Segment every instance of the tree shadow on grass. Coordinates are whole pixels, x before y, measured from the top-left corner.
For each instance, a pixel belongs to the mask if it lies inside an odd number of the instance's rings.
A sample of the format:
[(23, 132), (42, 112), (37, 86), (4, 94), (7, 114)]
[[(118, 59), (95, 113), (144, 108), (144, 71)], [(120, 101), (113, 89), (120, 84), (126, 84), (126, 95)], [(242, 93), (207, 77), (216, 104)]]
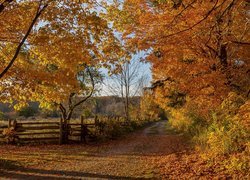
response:
[(138, 178), (123, 176), (118, 176), (102, 174), (89, 173), (85, 172), (70, 171), (54, 170), (47, 170), (39, 169), (27, 168), (20, 166), (17, 162), (13, 161), (0, 159), (0, 177), (4, 178), (25, 179), (37, 179), (35, 180), (44, 179), (48, 180), (57, 179), (79, 179), (86, 178), (107, 179), (148, 179), (146, 178), (141, 178), (143, 177)]

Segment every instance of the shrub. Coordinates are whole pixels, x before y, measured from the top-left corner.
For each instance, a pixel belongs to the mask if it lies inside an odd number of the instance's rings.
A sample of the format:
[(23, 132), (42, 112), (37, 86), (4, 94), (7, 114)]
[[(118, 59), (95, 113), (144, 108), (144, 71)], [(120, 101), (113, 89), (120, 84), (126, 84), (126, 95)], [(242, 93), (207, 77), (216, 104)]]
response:
[(59, 113), (55, 110), (52, 110), (42, 109), (41, 113), (41, 117), (46, 118), (56, 118), (60, 117)]
[(93, 116), (93, 113), (90, 111), (92, 110), (86, 109), (84, 110), (83, 111), (82, 116), (86, 118), (89, 118)]
[(192, 120), (186, 116), (186, 112), (185, 109), (173, 109), (170, 113), (169, 121), (170, 125), (179, 131), (188, 132), (188, 130), (192, 123)]
[(216, 121), (211, 124), (208, 129), (207, 134), (207, 146), (209, 147), (209, 151), (210, 155), (214, 157), (218, 155), (223, 155), (235, 152), (241, 152), (246, 143), (248, 134), (247, 135), (247, 130), (237, 121), (230, 118), (226, 119), (221, 123)]
[(170, 125), (179, 131), (181, 131), (193, 137), (194, 136), (201, 133), (205, 129), (207, 125), (205, 120), (197, 114), (191, 111), (192, 110), (187, 110), (184, 108), (180, 108), (182, 109), (176, 109), (172, 110), (169, 117), (169, 121)]
[(196, 148), (201, 151), (202, 157), (213, 162), (219, 163), (230, 172), (235, 171), (244, 171), (246, 172), (249, 167), (250, 153), (249, 149), (250, 131), (249, 125), (250, 115), (250, 101), (245, 99), (241, 96), (234, 93), (229, 93), (228, 97), (222, 102), (220, 107), (212, 113), (205, 116), (201, 116), (198, 112), (193, 109), (191, 109), (186, 106), (182, 108), (174, 109), (170, 110), (170, 116), (169, 121), (171, 126), (180, 131), (182, 131), (189, 135), (194, 143), (196, 144)]
[(37, 112), (37, 110), (33, 108), (28, 106), (29, 107), (26, 107), (22, 108), (19, 112), (19, 116), (23, 116), (27, 118), (28, 117), (34, 116)]
[(244, 173), (245, 172), (249, 172), (250, 163), (249, 165), (250, 160), (249, 156), (250, 154), (236, 154), (238, 155), (233, 155), (231, 156), (223, 162), (223, 163), (226, 168), (230, 173), (234, 173), (236, 171), (240, 171)]
[(6, 120), (6, 116), (1, 110), (0, 113), (0, 120)]
[(105, 126), (104, 130), (106, 137), (113, 139), (114, 139), (120, 136), (124, 133), (124, 131), (120, 122), (118, 122), (112, 119), (109, 119), (111, 120), (104, 122), (106, 123)]
[(107, 138), (114, 139), (126, 133), (131, 132), (135, 130), (144, 126), (150, 122), (154, 121), (152, 120), (134, 119), (129, 122), (130, 123), (125, 123), (125, 119), (117, 118), (106, 117), (98, 116), (97, 126), (98, 126), (96, 134), (101, 137), (103, 138)]
[(18, 139), (15, 129), (12, 127), (8, 128), (5, 128), (2, 133), (8, 144), (11, 143), (11, 144), (16, 143), (14, 142)]
[(231, 93), (228, 98), (224, 100), (217, 112), (213, 114), (212, 119), (209, 125), (206, 130), (201, 133), (196, 135), (194, 138), (195, 141), (199, 147), (198, 148), (204, 151), (203, 157), (206, 159), (215, 159), (221, 156), (226, 156), (225, 160), (221, 162), (228, 171), (246, 171), (249, 167), (249, 146), (250, 134), (249, 127), (245, 123), (245, 116), (250, 113), (244, 109), (250, 107), (245, 105), (250, 101), (243, 102), (243, 98)]
[(143, 97), (141, 99), (140, 103), (140, 107), (139, 116), (135, 117), (136, 116), (132, 117), (132, 119), (136, 119), (151, 120), (160, 120), (158, 119), (166, 120), (167, 118), (166, 112), (155, 103), (154, 100), (153, 96), (149, 93), (147, 93), (145, 92)]

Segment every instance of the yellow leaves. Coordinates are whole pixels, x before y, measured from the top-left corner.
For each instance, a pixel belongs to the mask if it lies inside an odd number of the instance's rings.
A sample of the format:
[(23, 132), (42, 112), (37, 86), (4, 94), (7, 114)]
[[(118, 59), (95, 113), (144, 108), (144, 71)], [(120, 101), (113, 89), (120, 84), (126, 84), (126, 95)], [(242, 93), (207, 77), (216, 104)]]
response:
[(222, 102), (221, 107), (224, 111), (228, 112), (228, 114), (236, 114), (240, 106), (241, 107), (244, 103), (245, 101), (243, 97), (239, 95), (238, 95), (234, 92), (230, 92), (225, 100)]
[[(29, 101), (38, 101), (45, 104), (44, 106), (50, 108), (46, 103), (56, 102), (58, 103), (66, 100), (71, 92), (83, 93), (77, 78), (77, 74), (80, 70), (79, 66), (86, 65), (100, 68), (102, 64), (106, 64), (109, 68), (108, 64), (118, 57), (122, 55), (122, 51), (120, 47), (120, 43), (115, 37), (112, 29), (108, 28), (108, 21), (100, 17), (97, 12), (95, 1), (81, 1), (84, 5), (76, 1), (59, 1), (61, 2), (51, 1), (48, 7), (41, 16), (38, 26), (34, 28), (26, 42), (27, 46), (23, 46), (22, 52), (4, 80), (0, 82), (2, 95), (1, 101), (10, 101), (14, 100), (22, 102)], [(26, 1), (19, 1), (14, 8), (0, 14), (0, 40), (2, 36), (14, 39), (18, 41), (26, 30), (34, 14), (34, 11), (37, 7), (37, 3)], [(15, 43), (7, 43), (0, 41), (1, 46), (0, 57), (13, 54), (16, 48)], [(8, 62), (9, 58), (1, 58), (0, 64), (1, 66), (0, 71)], [(18, 110), (22, 105), (16, 105)]]
[(240, 106), (237, 116), (237, 117), (244, 126), (250, 130), (250, 100), (248, 100), (241, 106)]
[(14, 105), (14, 109), (17, 110), (23, 109), (22, 108), (27, 106), (28, 105), (27, 102), (19, 101), (18, 103)]
[(215, 88), (212, 86), (208, 86), (210, 87), (207, 87), (201, 90), (201, 93), (205, 95), (213, 95), (215, 91)]
[[(45, 101), (44, 103), (44, 101), (40, 103), (39, 106), (40, 108), (45, 109), (52, 110), (56, 107), (52, 104), (54, 103), (49, 102), (51, 103)], [(60, 102), (61, 101), (57, 102), (60, 103)]]
[(172, 109), (170, 112), (171, 115), (170, 116), (169, 122), (171, 125), (171, 126), (180, 131), (182, 131), (186, 132), (191, 125), (192, 123), (192, 119), (190, 119), (187, 115), (187, 113), (185, 109), (180, 109), (176, 110)]
[[(234, 9), (224, 16), (220, 18), (224, 19), (218, 25), (218, 15), (225, 11), (231, 1), (219, 1), (220, 7), (215, 9), (206, 17), (208, 13), (215, 6), (215, 2), (205, 1), (199, 2), (185, 1), (185, 7), (181, 6), (174, 8), (168, 5), (163, 6), (164, 2), (160, 1), (156, 7), (143, 0), (141, 1), (127, 0), (124, 7), (119, 14), (123, 16), (119, 22), (121, 27), (123, 27), (125, 31), (124, 39), (128, 39), (131, 47), (136, 46), (136, 48), (144, 49), (148, 48), (160, 51), (161, 56), (157, 57), (153, 53), (146, 58), (153, 64), (152, 72), (154, 80), (163, 79), (170, 77), (174, 80), (175, 89), (187, 93), (192, 100), (199, 105), (200, 109), (204, 111), (204, 114), (218, 106), (227, 95), (231, 88), (227, 83), (234, 81), (234, 85), (239, 86), (246, 91), (247, 83), (246, 76), (247, 67), (242, 72), (240, 69), (227, 71), (222, 71), (220, 57), (216, 57), (220, 51), (218, 47), (218, 43), (227, 44), (227, 61), (229, 62), (239, 58), (244, 60), (248, 57), (244, 52), (235, 54), (234, 48), (227, 40), (243, 32), (232, 27), (241, 24), (245, 24), (244, 15), (238, 17), (238, 11), (244, 11), (243, 7), (234, 4)], [(167, 110), (168, 97), (170, 92), (167, 86), (172, 86), (164, 82), (164, 86), (154, 91), (158, 103)], [(122, 19), (127, 18), (126, 14), (133, 18), (134, 22), (127, 22)], [(227, 24), (231, 16), (236, 15), (235, 19)], [(128, 37), (132, 32), (133, 36)], [(245, 33), (244, 38), (248, 37)]]

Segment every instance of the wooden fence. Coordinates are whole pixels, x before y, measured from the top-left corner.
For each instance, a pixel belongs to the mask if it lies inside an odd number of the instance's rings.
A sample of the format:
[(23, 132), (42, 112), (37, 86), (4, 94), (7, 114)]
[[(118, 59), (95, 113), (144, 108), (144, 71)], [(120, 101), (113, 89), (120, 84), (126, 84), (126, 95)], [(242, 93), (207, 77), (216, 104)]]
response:
[(0, 125), (0, 142), (4, 142), (4, 138), (3, 134), (2, 134), (4, 129), (9, 127), (7, 126), (9, 125)]
[[(86, 142), (87, 138), (89, 140), (97, 139), (95, 138), (99, 135), (105, 135), (104, 130), (106, 126), (104, 122), (110, 122), (114, 121), (120, 123), (121, 126), (127, 126), (127, 125), (122, 117), (114, 116), (104, 116), (98, 117), (96, 116), (94, 120), (89, 123), (85, 122), (82, 116), (79, 123), (72, 122), (68, 123), (63, 122), (62, 120), (58, 121), (49, 121), (43, 122), (35, 121), (8, 121), (8, 123), (0, 125), (0, 142), (6, 142), (6, 140), (10, 142), (27, 143), (40, 143), (50, 142), (62, 144), (66, 144), (70, 142)], [(2, 135), (4, 129), (13, 131), (13, 134), (10, 133), (10, 136)]]
[(43, 122), (29, 121), (25, 122), (25, 121), (20, 122), (16, 121), (10, 121), (9, 119), (8, 125), (0, 125), (0, 142), (6, 141), (6, 140), (10, 136), (5, 136), (2, 134), (4, 129), (9, 128), (11, 128), (14, 133), (14, 137), (12, 134), (14, 141), (21, 143), (44, 142), (58, 142), (59, 144), (63, 144), (67, 143), (71, 141), (86, 142), (86, 137), (90, 135), (89, 132), (89, 128), (94, 127), (96, 126), (96, 122), (90, 123), (84, 123), (84, 121), (82, 117), (81, 118), (81, 122), (79, 123), (69, 123), (65, 124), (61, 119), (60, 122), (53, 121)]

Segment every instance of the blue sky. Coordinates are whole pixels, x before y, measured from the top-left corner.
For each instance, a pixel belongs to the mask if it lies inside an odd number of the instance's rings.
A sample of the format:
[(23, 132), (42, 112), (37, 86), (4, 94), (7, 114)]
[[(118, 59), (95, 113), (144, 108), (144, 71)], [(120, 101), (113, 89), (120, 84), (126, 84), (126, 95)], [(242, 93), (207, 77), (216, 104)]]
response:
[[(141, 76), (144, 76), (146, 79), (144, 86), (145, 87), (151, 86), (150, 85), (150, 83), (152, 79), (151, 66), (151, 64), (149, 63), (143, 62), (139, 62), (139, 66), (138, 77), (137, 76), (138, 80)], [(116, 95), (114, 94), (109, 92), (109, 88), (104, 84), (110, 84), (114, 83), (111, 81), (113, 81), (108, 74), (108, 70), (103, 68), (102, 67), (101, 71), (105, 77), (104, 83), (101, 88), (100, 95), (103, 96), (112, 95)], [(141, 51), (133, 55), (131, 61), (140, 61), (140, 59), (142, 59), (146, 57), (145, 52)], [(136, 85), (135, 85), (131, 87), (131, 89), (135, 88)], [(135, 95), (139, 95), (139, 92), (138, 94)]]

